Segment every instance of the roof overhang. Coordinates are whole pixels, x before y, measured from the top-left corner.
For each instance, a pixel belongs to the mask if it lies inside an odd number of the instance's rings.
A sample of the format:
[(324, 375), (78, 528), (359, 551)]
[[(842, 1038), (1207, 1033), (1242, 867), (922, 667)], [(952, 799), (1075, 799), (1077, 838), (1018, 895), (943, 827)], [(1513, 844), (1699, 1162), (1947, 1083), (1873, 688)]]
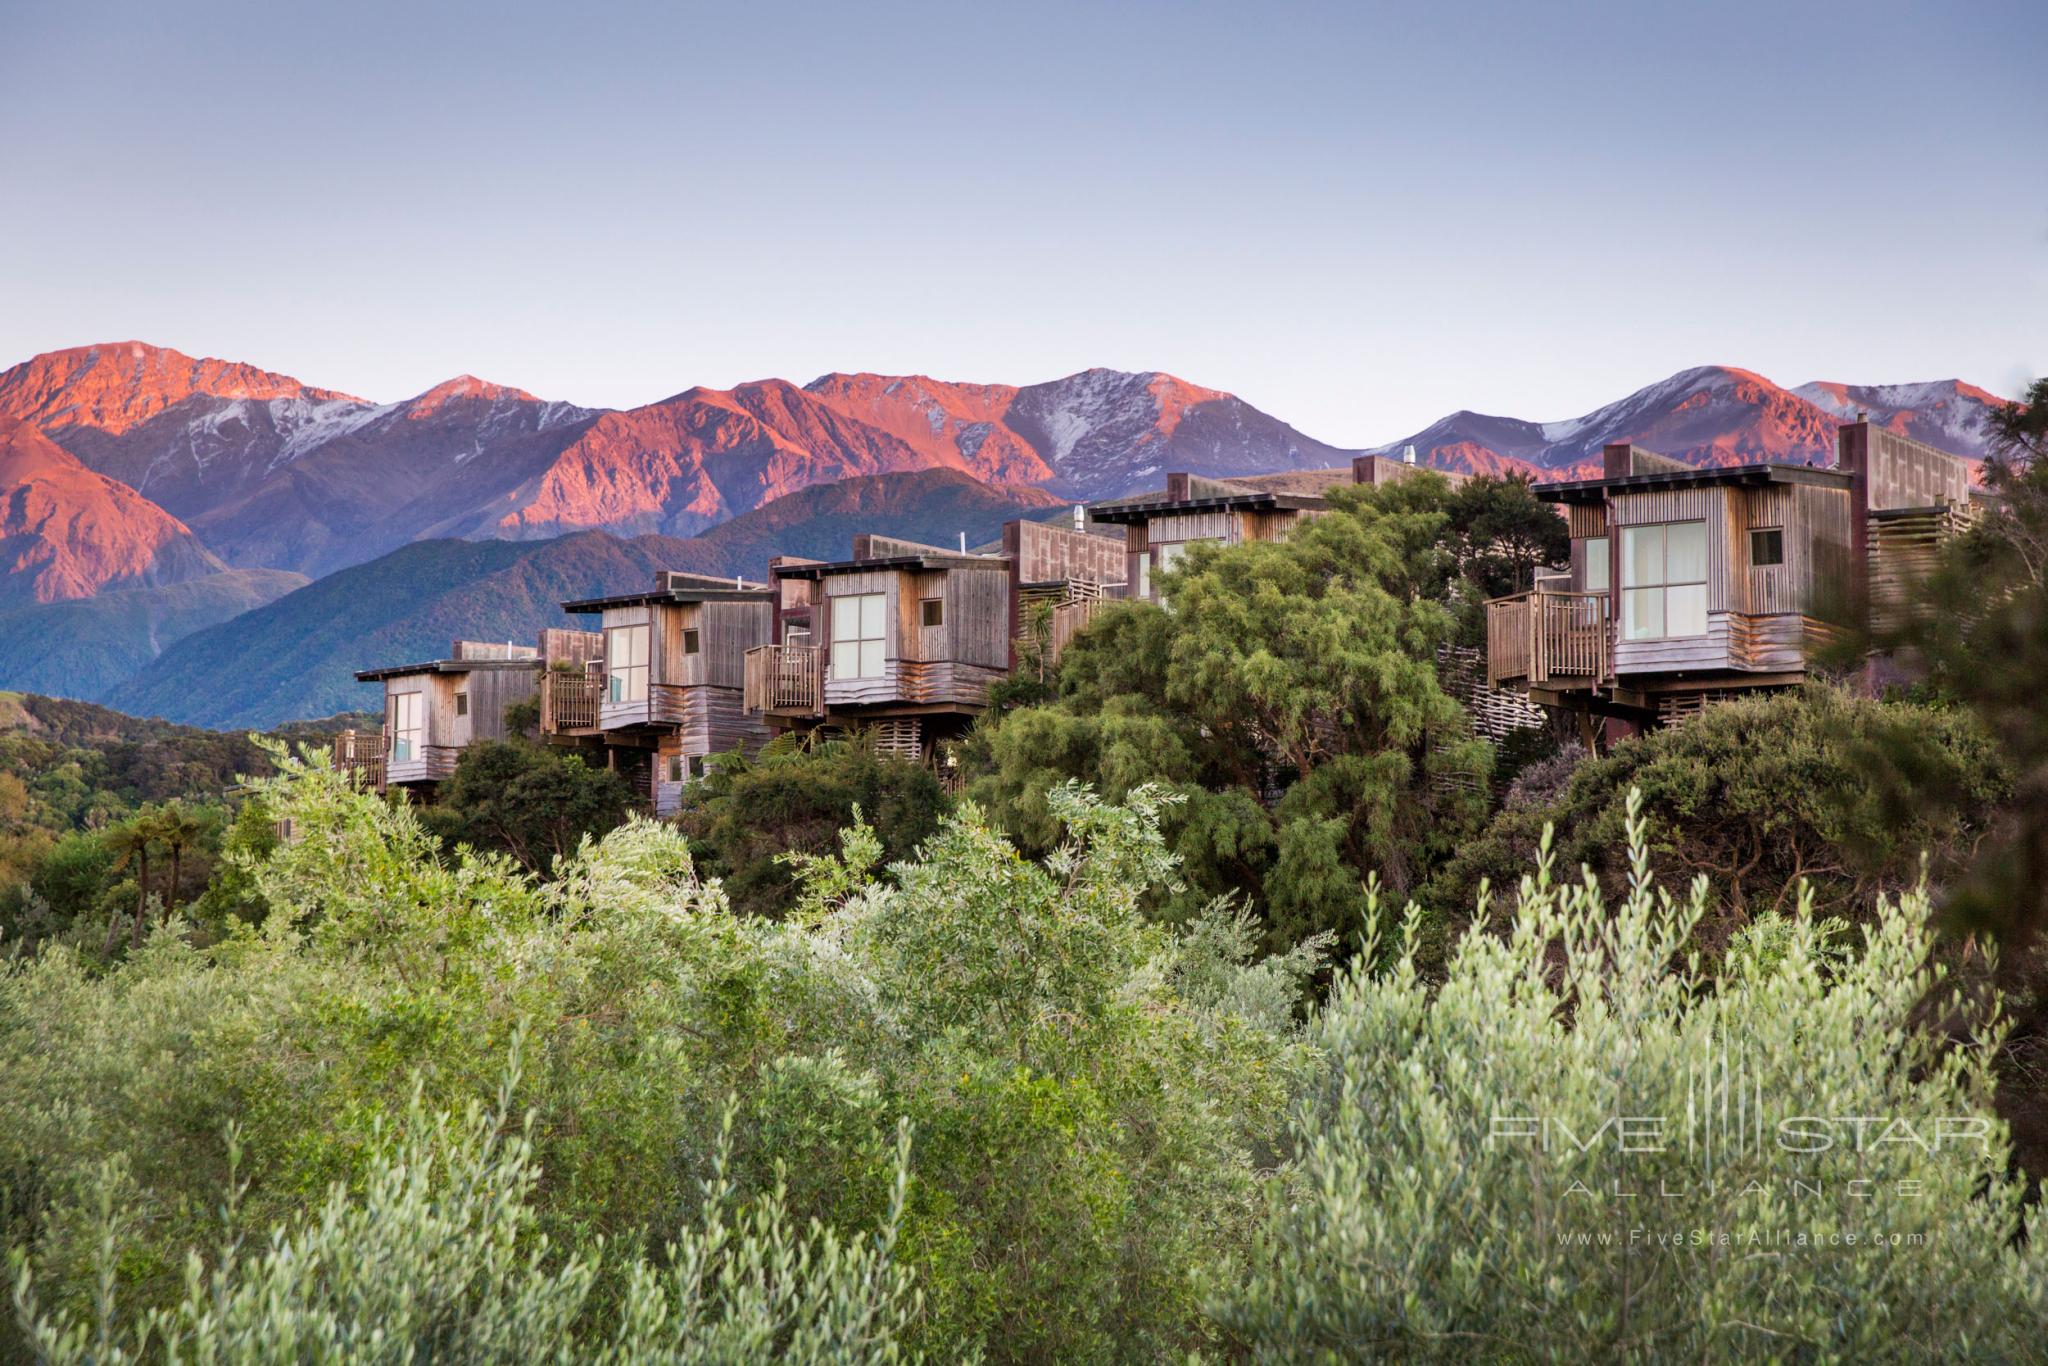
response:
[(702, 589), (694, 588), (633, 593), (594, 598), (565, 601), (561, 604), (563, 611), (570, 614), (594, 614), (612, 608), (651, 605), (688, 605), (705, 602), (772, 601), (772, 590), (764, 587), (751, 587), (746, 589)]
[(537, 656), (517, 659), (447, 659), (387, 666), (357, 671), (354, 676), (358, 681), (369, 682), (410, 675), (439, 674), (459, 674), (477, 671), (536, 671), (542, 667), (542, 662)]
[(1010, 561), (1003, 556), (949, 555), (911, 555), (795, 565), (778, 568), (776, 572), (781, 578), (811, 580), (862, 572), (898, 570), (929, 572), (956, 569), (989, 569), (1008, 572)]
[(1795, 484), (1849, 490), (1852, 476), (1846, 471), (1798, 465), (1754, 464), (1736, 466), (1691, 468), (1598, 479), (1533, 485), (1532, 492), (1541, 500), (1559, 503), (1589, 504), (1603, 502), (1618, 494), (1716, 486), (1762, 486), (1774, 484)]
[(1101, 505), (1090, 508), (1089, 514), (1093, 521), (1115, 524), (1127, 524), (1145, 521), (1154, 516), (1222, 510), (1260, 511), (1301, 511), (1325, 509), (1328, 505), (1324, 497), (1308, 495), (1253, 492), (1177, 500), (1163, 498)]

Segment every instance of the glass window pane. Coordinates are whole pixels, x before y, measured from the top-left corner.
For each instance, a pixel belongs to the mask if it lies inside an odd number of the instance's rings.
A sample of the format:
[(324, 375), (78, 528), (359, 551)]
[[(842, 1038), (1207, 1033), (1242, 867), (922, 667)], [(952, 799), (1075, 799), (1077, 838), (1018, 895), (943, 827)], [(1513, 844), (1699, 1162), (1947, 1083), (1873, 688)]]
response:
[(850, 595), (832, 598), (831, 634), (834, 641), (858, 638), (859, 633), (859, 601)]
[(1626, 590), (1623, 597), (1623, 638), (1630, 640), (1658, 638), (1664, 635), (1664, 590), (1658, 588)]
[(1667, 529), (1666, 572), (1665, 583), (1703, 583), (1707, 576), (1707, 551), (1706, 524), (1702, 522), (1672, 523)]
[(884, 645), (880, 639), (862, 641), (861, 645), (860, 668), (861, 676), (865, 678), (878, 678), (884, 675)]
[(1666, 613), (1665, 634), (1672, 636), (1701, 636), (1707, 633), (1707, 600), (1705, 584), (1674, 586), (1666, 590)]
[(1585, 542), (1585, 591), (1598, 592), (1608, 591), (1611, 585), (1609, 553), (1609, 542), (1606, 538), (1588, 538)]
[(849, 679), (857, 676), (859, 661), (859, 641), (852, 639), (835, 639), (831, 647), (831, 674), (836, 679)]
[(860, 597), (860, 634), (863, 639), (880, 640), (884, 633), (883, 616), (884, 596), (880, 594), (868, 594)]
[(1623, 582), (1625, 588), (1663, 583), (1664, 541), (1664, 528), (1660, 525), (1623, 529)]

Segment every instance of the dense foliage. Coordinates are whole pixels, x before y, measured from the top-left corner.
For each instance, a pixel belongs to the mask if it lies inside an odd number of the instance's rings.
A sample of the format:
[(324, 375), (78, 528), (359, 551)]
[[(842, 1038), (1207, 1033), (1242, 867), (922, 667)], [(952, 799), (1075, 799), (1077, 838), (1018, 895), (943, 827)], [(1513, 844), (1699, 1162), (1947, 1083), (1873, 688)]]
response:
[[(834, 854), (800, 860), (797, 904), (783, 921), (736, 916), (672, 828), (636, 819), (571, 854), (544, 883), (501, 856), (444, 850), (411, 809), (358, 793), (326, 768), (291, 765), (263, 793), (298, 838), (239, 862), (269, 914), (206, 948), (173, 923), (104, 973), (55, 943), (0, 975), (0, 1180), (18, 1260), (16, 1350), (60, 1360), (303, 1359), (885, 1359), (894, 1354), (1098, 1361), (1212, 1352), (1578, 1357), (1668, 1346), (1690, 1357), (1781, 1340), (1805, 1352), (1908, 1356), (1939, 1340), (1999, 1353), (2041, 1310), (2040, 1240), (2023, 1244), (1980, 1049), (1942, 1051), (1914, 1023), (1928, 945), (1912, 904), (1880, 910), (1859, 944), (1809, 916), (1746, 932), (1713, 978), (1661, 975), (1704, 907), (1659, 896), (1643, 851), (1622, 905), (1541, 874), (1523, 888), (1513, 933), (1464, 939), (1440, 988), (1369, 953), (1341, 976), (1329, 1007), (1300, 1014), (1322, 944), (1259, 960), (1244, 916), (1216, 907), (1173, 929), (1143, 914), (1178, 874), (1149, 788), (1116, 807), (1069, 786), (1047, 797), (1064, 836), (1045, 861), (1024, 860), (968, 806), (886, 872), (874, 831), (855, 825)], [(1743, 1230), (1855, 1220), (1838, 1178), (1920, 1180), (1928, 1198), (1886, 1213), (1886, 1229), (1940, 1236), (1898, 1247), (1741, 1257), (1638, 1243), (1555, 1245), (1551, 1233), (1584, 1222), (1539, 1183), (1591, 1173), (1591, 1156), (1547, 1169), (1482, 1141), (1500, 1107), (1542, 1100), (1583, 1133), (1603, 1114), (1679, 1104), (1685, 1061), (1757, 1038), (1770, 1087), (1865, 1113), (1962, 1116), (1982, 1144), (1822, 1158), (1798, 1171), (1829, 1184), (1820, 1209), (1722, 1191), (1695, 1196), (1680, 1217)], [(1904, 1305), (1891, 1332), (1839, 1306)]]
[(1199, 544), (1159, 580), (1171, 610), (1140, 604), (1107, 610), (1063, 658), (1058, 700), (1015, 710), (985, 723), (969, 753), (980, 775), (969, 788), (1028, 848), (1044, 850), (1059, 837), (1047, 799), (1065, 780), (1089, 780), (1113, 799), (1146, 783), (1169, 785), (1185, 799), (1168, 826), (1188, 889), (1172, 903), (1179, 915), (1222, 893), (1241, 896), (1259, 909), (1277, 946), (1319, 932), (1351, 928), (1357, 887), (1372, 872), (1397, 894), (1419, 885), (1485, 817), (1490, 748), (1474, 738), (1461, 706), (1439, 685), (1435, 652), (1458, 634), (1452, 587), (1462, 581), (1449, 514), (1457, 498), (1441, 480), (1425, 476), (1376, 490), (1336, 490), (1331, 511), (1278, 540), (1222, 548)]
[(1384, 969), (1362, 965), (1342, 975), (1312, 1032), (1326, 1069), (1296, 1112), (1293, 1168), (1274, 1187), (1256, 1274), (1221, 1293), (1218, 1315), (1266, 1359), (1614, 1360), (1618, 1359), (2017, 1360), (2034, 1357), (2048, 1294), (2048, 1254), (1989, 1107), (1995, 1011), (1971, 1015), (1964, 1048), (1901, 1026), (1939, 988), (1924, 897), (1881, 901), (1864, 935), (1802, 910), (1745, 928), (1714, 975), (1703, 974), (1681, 951), (1710, 910), (1704, 881), (1677, 902), (1656, 888), (1644, 830), (1631, 812), (1628, 892), (1610, 903), (1593, 882), (1558, 881), (1547, 858), (1520, 886), (1507, 936), (1467, 934), (1435, 987), (1407, 949)]
[[(1701, 946), (1718, 947), (1756, 915), (1787, 912), (1807, 889), (1825, 913), (1867, 915), (1881, 893), (1900, 894), (1929, 874), (1939, 883), (1958, 875), (2011, 790), (2012, 774), (1989, 737), (1966, 713), (1920, 705), (1858, 699), (1817, 683), (1803, 692), (1765, 695), (1711, 707), (1684, 724), (1624, 741), (1597, 758), (1580, 754), (1522, 775), (1484, 830), (1463, 846), (1424, 896), (1431, 908), (1456, 921), (1475, 904), (1483, 880), (1506, 889), (1530, 866), (1546, 828), (1555, 826), (1562, 866), (1589, 867), (1611, 895), (1620, 892), (1631, 872), (1623, 857), (1629, 795), (1639, 791), (1655, 831), (1649, 855), (1660, 877), (1676, 885), (1704, 875), (1718, 911), (1698, 927)], [(1920, 799), (1899, 809), (1871, 779), (1873, 752), (1911, 753)]]
[(793, 736), (770, 743), (751, 761), (734, 754), (713, 758), (703, 779), (688, 788), (678, 820), (702, 873), (720, 878), (735, 909), (747, 914), (779, 915), (791, 902), (795, 866), (787, 855), (825, 855), (836, 850), (840, 831), (863, 819), (879, 839), (882, 859), (894, 861), (909, 857), (919, 843), (934, 833), (950, 804), (935, 774), (924, 767), (879, 756), (870, 743), (858, 738), (800, 742)]
[[(260, 849), (270, 837), (271, 817), (239, 800), (240, 778), (271, 772), (269, 756), (249, 734), (226, 734), (128, 716), (92, 704), (33, 695), (0, 694), (0, 952), (17, 952), (56, 936), (99, 955), (138, 935), (151, 911), (197, 902), (196, 917), (211, 933), (225, 918), (249, 910), (245, 889), (221, 856), (229, 848)], [(282, 728), (280, 738), (315, 738), (358, 719), (347, 716)]]
[(621, 825), (633, 801), (633, 788), (616, 773), (588, 764), (583, 756), (517, 737), (511, 740), (477, 742), (464, 747), (452, 777), (442, 784), (422, 816), (444, 842), (506, 853), (531, 872), (545, 874), (589, 837)]
[[(1262, 1147), (1303, 1058), (1291, 1011), (1315, 948), (1254, 964), (1243, 925), (1226, 914), (1172, 933), (1139, 914), (1144, 890), (1171, 871), (1146, 796), (1121, 809), (1073, 792), (1056, 799), (1071, 839), (1047, 865), (1025, 863), (970, 812), (942, 826), (916, 861), (877, 879), (875, 835), (856, 826), (843, 851), (805, 865), (802, 904), (787, 923), (733, 916), (718, 885), (700, 881), (675, 830), (637, 819), (575, 854), (542, 884), (501, 856), (443, 851), (409, 807), (378, 802), (322, 768), (264, 785), (298, 837), (246, 865), (270, 914), (208, 949), (165, 927), (104, 976), (59, 944), (14, 968), (0, 996), (0, 1178), (14, 1197), (14, 1236), (33, 1245), (40, 1305), (90, 1321), (102, 1273), (115, 1277), (119, 1306), (170, 1306), (183, 1294), (185, 1250), (219, 1246), (218, 1203), (232, 1182), (243, 1228), (286, 1223), (320, 1246), (334, 1180), (359, 1193), (394, 1180), (435, 1208), (435, 1167), (402, 1136), (492, 1097), (516, 1042), (524, 1062), (497, 1113), (530, 1113), (530, 1159), (542, 1176), (518, 1212), (435, 1216), (449, 1233), (505, 1220), (594, 1259), (586, 1324), (611, 1324), (641, 1272), (595, 1253), (597, 1236), (674, 1269), (660, 1245), (701, 1216), (703, 1184), (723, 1168), (752, 1203), (782, 1183), (784, 1229), (820, 1219), (854, 1240), (895, 1232), (893, 1263), (913, 1272), (922, 1300), (913, 1336), (928, 1347), (987, 1340), (1022, 1358), (1102, 1358), (1131, 1343), (1168, 1351), (1208, 1340), (1191, 1268), (1250, 1234)], [(900, 1216), (890, 1213), (899, 1121), (909, 1121), (912, 1179)], [(510, 1162), (510, 1149), (451, 1160)]]

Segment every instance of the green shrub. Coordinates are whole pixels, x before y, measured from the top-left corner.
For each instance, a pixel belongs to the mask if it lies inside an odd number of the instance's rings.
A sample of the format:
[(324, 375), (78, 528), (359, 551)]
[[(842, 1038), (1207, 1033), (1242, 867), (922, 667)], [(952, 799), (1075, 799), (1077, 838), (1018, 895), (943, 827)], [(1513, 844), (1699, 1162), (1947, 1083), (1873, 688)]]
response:
[(1629, 803), (1630, 890), (1610, 903), (1595, 882), (1554, 882), (1549, 861), (1522, 883), (1506, 935), (1468, 932), (1433, 990), (1406, 939), (1390, 964), (1346, 970), (1311, 1030), (1328, 1063), (1298, 1111), (1291, 1176), (1274, 1190), (1257, 1273), (1216, 1300), (1217, 1315), (1262, 1359), (1602, 1360), (1606, 1359), (2015, 1360), (2036, 1358), (2048, 1287), (2041, 1223), (2010, 1170), (2005, 1128), (1990, 1112), (1996, 1012), (1953, 1009), (1948, 1040), (1915, 1023), (1915, 1008), (1938, 989), (1924, 895), (1882, 901), (1860, 938), (1803, 908), (1738, 933), (1718, 972), (1707, 976), (1682, 948), (1709, 909), (1704, 879), (1680, 902), (1654, 887), (1648, 832)]

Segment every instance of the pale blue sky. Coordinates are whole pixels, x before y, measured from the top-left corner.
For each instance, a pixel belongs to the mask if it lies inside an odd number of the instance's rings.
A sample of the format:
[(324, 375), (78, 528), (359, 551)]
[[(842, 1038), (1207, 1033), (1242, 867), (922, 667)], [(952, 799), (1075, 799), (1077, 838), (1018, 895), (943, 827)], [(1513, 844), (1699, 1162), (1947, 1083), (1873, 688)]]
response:
[(1162, 369), (1237, 393), (1322, 439), (1353, 445), (1393, 439), (1458, 406), (1555, 420), (1695, 363), (1744, 364), (1784, 383), (1964, 378), (2005, 391), (2048, 367), (2048, 17), (2033, 0), (1841, 4), (1024, 4), (310, 5), (0, 0), (0, 366), (57, 346), (132, 337), (258, 364), (384, 400), (465, 371), (585, 404), (630, 405), (703, 384), (851, 368), (1025, 384), (1092, 365)]

